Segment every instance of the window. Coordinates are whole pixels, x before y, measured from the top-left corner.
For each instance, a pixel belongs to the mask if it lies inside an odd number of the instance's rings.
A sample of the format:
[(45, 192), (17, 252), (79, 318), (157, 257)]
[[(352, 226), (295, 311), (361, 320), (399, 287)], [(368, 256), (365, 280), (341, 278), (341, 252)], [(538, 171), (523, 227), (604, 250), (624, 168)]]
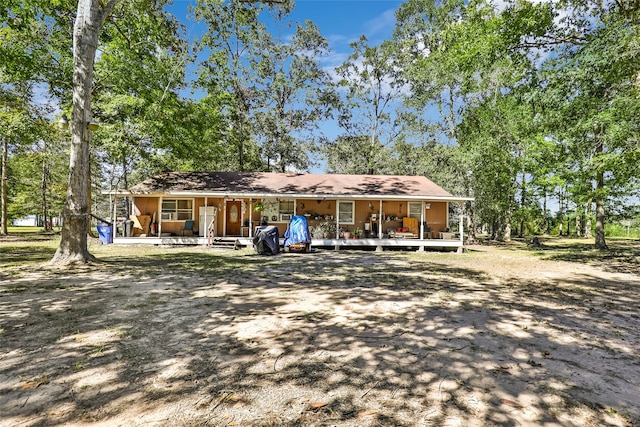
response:
[(162, 212), (161, 216), (162, 220), (171, 221), (180, 221), (193, 219), (193, 199), (162, 199)]
[(421, 219), (421, 215), (422, 203), (420, 202), (409, 202), (409, 209), (408, 216), (412, 218), (416, 218), (419, 220)]
[(354, 201), (338, 201), (338, 219), (339, 223), (344, 224), (354, 224)]
[(279, 214), (288, 214), (293, 215), (294, 211), (294, 201), (292, 200), (283, 200), (279, 202)]
[(262, 214), (263, 217), (272, 222), (288, 222), (294, 214), (295, 204), (295, 200), (266, 199), (263, 199), (260, 203)]
[(279, 202), (279, 218), (280, 222), (286, 222), (290, 221), (294, 213), (294, 208), (295, 202), (292, 200), (283, 200)]

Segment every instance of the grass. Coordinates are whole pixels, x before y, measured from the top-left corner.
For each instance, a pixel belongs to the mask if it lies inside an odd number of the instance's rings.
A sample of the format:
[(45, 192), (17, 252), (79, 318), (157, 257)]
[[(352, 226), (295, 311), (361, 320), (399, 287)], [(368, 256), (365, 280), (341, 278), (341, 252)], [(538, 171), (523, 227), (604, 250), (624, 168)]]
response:
[(623, 238), (607, 238), (608, 250), (595, 249), (592, 240), (564, 238), (541, 238), (542, 248), (529, 248), (530, 251), (543, 259), (602, 266), (610, 271), (623, 272), (635, 272), (640, 271), (640, 244), (635, 240)]
[(34, 234), (43, 233), (44, 231), (43, 227), (31, 226), (7, 226), (9, 235), (14, 234), (22, 234), (20, 235), (29, 234)]

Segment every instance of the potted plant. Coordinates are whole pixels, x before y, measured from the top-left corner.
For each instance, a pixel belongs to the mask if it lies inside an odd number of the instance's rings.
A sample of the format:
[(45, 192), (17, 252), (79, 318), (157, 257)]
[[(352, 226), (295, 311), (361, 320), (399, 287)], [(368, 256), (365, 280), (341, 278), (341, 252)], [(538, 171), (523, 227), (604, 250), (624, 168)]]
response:
[(344, 239), (350, 239), (351, 237), (351, 233), (347, 230), (349, 229), (343, 229), (345, 230), (341, 230), (341, 234)]
[(319, 223), (314, 227), (310, 227), (310, 230), (313, 229), (312, 233), (314, 239), (327, 239), (335, 237), (335, 222), (326, 220), (328, 221), (323, 221)]
[(360, 238), (362, 236), (363, 232), (362, 228), (356, 227), (353, 229), (354, 239)]

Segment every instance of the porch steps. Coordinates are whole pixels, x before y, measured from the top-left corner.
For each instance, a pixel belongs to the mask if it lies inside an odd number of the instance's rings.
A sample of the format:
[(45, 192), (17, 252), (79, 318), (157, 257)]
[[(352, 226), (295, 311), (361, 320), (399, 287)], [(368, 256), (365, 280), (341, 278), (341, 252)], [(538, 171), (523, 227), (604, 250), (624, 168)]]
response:
[(208, 248), (215, 249), (225, 249), (223, 250), (238, 249), (244, 247), (240, 242), (238, 238), (232, 238), (226, 237), (228, 238), (215, 238)]

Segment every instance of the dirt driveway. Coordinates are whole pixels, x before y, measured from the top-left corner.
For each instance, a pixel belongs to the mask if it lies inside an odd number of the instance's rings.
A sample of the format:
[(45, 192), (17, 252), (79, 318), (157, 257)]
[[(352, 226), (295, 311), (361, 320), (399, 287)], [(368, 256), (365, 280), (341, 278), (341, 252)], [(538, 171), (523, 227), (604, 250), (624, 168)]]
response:
[(566, 257), (568, 261), (556, 260), (558, 252), (533, 252), (511, 248), (475, 247), (467, 254), (335, 251), (262, 257), (247, 251), (216, 252), (202, 248), (135, 248), (110, 245), (91, 248), (105, 263), (65, 270), (43, 265), (53, 247), (5, 245), (0, 257), (0, 426), (64, 426), (302, 426), (631, 426), (640, 424), (640, 277), (636, 269), (638, 243), (633, 243), (631, 264), (618, 259), (600, 266)]

